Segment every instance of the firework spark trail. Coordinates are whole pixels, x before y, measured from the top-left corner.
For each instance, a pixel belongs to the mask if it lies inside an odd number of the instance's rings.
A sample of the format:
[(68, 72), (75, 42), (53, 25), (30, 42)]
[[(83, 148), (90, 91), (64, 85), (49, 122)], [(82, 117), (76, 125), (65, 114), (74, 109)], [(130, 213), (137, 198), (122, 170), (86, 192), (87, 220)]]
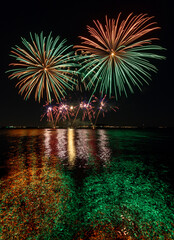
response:
[(24, 99), (28, 99), (33, 91), (35, 90), (35, 100), (40, 101), (46, 94), (47, 101), (51, 103), (52, 96), (53, 94), (58, 102), (66, 93), (66, 89), (72, 89), (74, 84), (76, 84), (76, 80), (72, 78), (75, 76), (75, 68), (79, 65), (75, 61), (76, 57), (70, 49), (73, 46), (66, 46), (65, 44), (66, 40), (65, 39), (61, 41), (59, 36), (53, 39), (50, 32), (48, 38), (44, 37), (43, 32), (39, 35), (35, 34), (34, 38), (30, 32), (31, 43), (24, 38), (22, 38), (22, 42), (25, 48), (18, 47), (12, 48), (11, 55), (17, 62), (9, 64), (14, 68), (6, 72), (11, 72), (10, 79), (16, 78), (20, 81), (15, 85), (19, 87), (19, 93), (24, 94)]
[(127, 97), (127, 88), (133, 93), (133, 87), (136, 86), (140, 89), (144, 82), (148, 84), (148, 80), (151, 80), (150, 72), (156, 72), (157, 68), (148, 60), (155, 59), (165, 59), (165, 57), (153, 52), (164, 50), (161, 46), (152, 44), (152, 40), (157, 40), (157, 38), (147, 38), (145, 35), (159, 28), (154, 21), (151, 21), (153, 17), (148, 17), (145, 13), (133, 16), (132, 12), (124, 21), (120, 22), (120, 13), (117, 19), (108, 19), (107, 15), (105, 27), (98, 21), (94, 21), (95, 27), (86, 26), (91, 38), (80, 36), (82, 41), (81, 45), (74, 46), (77, 50), (81, 52), (81, 62), (82, 66), (80, 70), (83, 74), (86, 70), (85, 76), (82, 81), (84, 81), (88, 77), (92, 77), (86, 87), (90, 89), (93, 88), (93, 94), (99, 87), (99, 91), (104, 95), (109, 93), (109, 97), (114, 93), (117, 100), (123, 91)]
[(46, 115), (47, 116), (47, 120), (49, 121), (53, 118), (49, 115), (53, 115), (51, 114), (53, 109), (52, 108), (51, 104), (48, 102), (47, 101), (45, 105), (42, 106), (46, 109), (44, 112), (41, 116), (40, 121), (42, 121), (42, 120), (45, 116)]
[(57, 124), (60, 120), (61, 118), (64, 122), (67, 118), (70, 120), (69, 115), (69, 106), (67, 104), (61, 103), (60, 103), (56, 110), (55, 119), (55, 120)]
[[(100, 104), (99, 110), (96, 117), (95, 124), (93, 125), (96, 125), (99, 115), (104, 106), (104, 101), (106, 97), (106, 94), (101, 101)], [(102, 113), (104, 114), (104, 112)], [(102, 116), (104, 117), (104, 115)]]
[(64, 122), (67, 118), (68, 119), (70, 123), (71, 122), (71, 118), (74, 116), (74, 112), (76, 108), (76, 107), (72, 105), (69, 101), (66, 100), (68, 99), (62, 98), (60, 103), (57, 103), (57, 105), (54, 113), (55, 117), (55, 123), (57, 123), (62, 119)]
[(42, 106), (46, 109), (45, 110), (44, 112), (41, 116), (40, 121), (42, 121), (45, 116), (47, 117), (47, 121), (50, 122), (52, 122), (53, 126), (54, 129), (55, 127), (54, 117), (56, 109), (56, 104), (55, 106), (52, 102), (54, 101), (52, 99), (51, 102), (46, 102), (46, 104)]
[(53, 116), (52, 111), (53, 111), (52, 107), (49, 107), (47, 111), (47, 116), (50, 122), (51, 120), (53, 123)]
[[(103, 113), (103, 117), (106, 115), (104, 114), (110, 110), (112, 110), (116, 112), (119, 108), (117, 106), (113, 106), (109, 103), (108, 102), (107, 100), (106, 102), (106, 94), (101, 100), (101, 101), (95, 97), (96, 101), (100, 102), (99, 103), (98, 111), (95, 121), (94, 126), (96, 125), (98, 118), (101, 112)], [(97, 113), (97, 110), (96, 111)]]
[(80, 104), (80, 108), (83, 110), (83, 114), (82, 118), (83, 122), (86, 117), (87, 115), (90, 121), (91, 121), (92, 116), (91, 113), (93, 111), (92, 107), (93, 108), (90, 103), (81, 102)]
[(81, 101), (80, 102), (80, 103), (78, 107), (74, 118), (73, 123), (73, 125), (81, 109), (82, 115), (82, 121), (84, 121), (87, 116), (90, 121), (93, 126), (93, 123), (92, 118), (96, 117), (95, 116), (94, 106), (92, 104), (92, 100), (91, 102), (83, 100)]
[(73, 125), (78, 115), (80, 108), (80, 104), (79, 106), (76, 113), (75, 117), (73, 121)]

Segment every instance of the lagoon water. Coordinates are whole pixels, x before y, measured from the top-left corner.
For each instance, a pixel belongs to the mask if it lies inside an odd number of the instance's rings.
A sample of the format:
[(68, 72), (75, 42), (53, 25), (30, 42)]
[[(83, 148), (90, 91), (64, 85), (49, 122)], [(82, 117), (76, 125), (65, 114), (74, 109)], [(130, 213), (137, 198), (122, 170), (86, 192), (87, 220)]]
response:
[(54, 130), (48, 129), (9, 129), (0, 131), (1, 197), (1, 225), (2, 239), (62, 239), (66, 240), (73, 239), (169, 239), (174, 239), (174, 172), (173, 130), (169, 129), (144, 130), (132, 129), (58, 129)]

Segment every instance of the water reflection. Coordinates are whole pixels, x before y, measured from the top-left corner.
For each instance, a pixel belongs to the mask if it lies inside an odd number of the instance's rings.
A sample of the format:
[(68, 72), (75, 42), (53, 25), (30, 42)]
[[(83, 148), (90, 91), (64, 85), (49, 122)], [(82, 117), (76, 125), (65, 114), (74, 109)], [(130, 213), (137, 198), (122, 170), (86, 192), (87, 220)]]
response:
[(57, 139), (58, 153), (58, 157), (62, 160), (68, 159), (66, 158), (68, 157), (67, 150), (67, 129), (60, 129), (62, 130), (58, 130), (57, 133)]
[[(32, 130), (25, 130), (7, 131), (1, 139), (8, 147), (6, 152), (5, 165), (8, 169), (7, 174), (3, 176), (1, 181), (2, 197), (0, 205), (2, 212), (2, 239), (64, 239), (68, 240), (107, 239), (174, 239), (173, 222), (173, 195), (168, 193), (168, 186), (158, 178), (158, 175), (153, 168), (145, 164), (145, 159), (153, 156), (145, 154), (150, 148), (143, 141), (143, 149), (138, 145), (140, 137), (136, 135), (136, 139), (131, 142), (130, 139), (135, 139), (129, 134), (126, 135), (117, 131), (75, 129), (39, 130), (30, 129)], [(116, 154), (112, 154), (115, 150)]]
[[(58, 129), (54, 131), (51, 131), (47, 129), (43, 130), (35, 129), (20, 129), (18, 130), (4, 130), (4, 134), (0, 135), (1, 146), (0, 153), (1, 153), (0, 157), (3, 158), (3, 168), (8, 167), (8, 170), (12, 169), (17, 172), (21, 170), (26, 169), (30, 166), (37, 164), (39, 169), (43, 163), (43, 159), (48, 164), (52, 162), (62, 163), (62, 165), (68, 165), (71, 163), (70, 156), (72, 157), (74, 166), (88, 167), (91, 166), (105, 165), (105, 162), (108, 163), (113, 155), (116, 156), (131, 154), (149, 154), (152, 150), (151, 143), (153, 140), (153, 150), (157, 156), (159, 151), (162, 153), (159, 155), (165, 157), (167, 150), (163, 154), (162, 151), (163, 147), (157, 143), (158, 135), (153, 135), (150, 133), (135, 131), (115, 131), (117, 132), (102, 129), (95, 131), (88, 129), (79, 129), (75, 130), (71, 129)], [(22, 167), (18, 165), (18, 161), (22, 161)], [(170, 144), (164, 147), (173, 149)], [(73, 154), (70, 154), (71, 150)]]
[[(103, 163), (107, 163), (111, 157), (111, 150), (109, 146), (109, 141), (105, 130), (99, 130), (97, 134), (94, 130), (78, 129), (77, 130), (71, 129), (60, 129), (51, 131), (47, 129), (44, 132), (44, 149), (45, 155), (52, 158), (54, 156), (60, 161), (64, 161), (63, 165), (67, 165), (72, 167), (75, 165), (86, 168), (88, 166), (94, 161), (96, 165)], [(67, 164), (65, 161), (62, 160), (67, 160)], [(90, 162), (89, 160), (90, 157)]]
[(150, 176), (147, 175), (147, 167), (143, 165), (141, 158), (130, 159), (127, 157), (112, 162), (109, 173), (106, 168), (101, 174), (97, 174), (94, 170), (85, 180), (82, 193), (84, 202), (82, 211), (86, 213), (84, 219), (84, 225), (89, 225), (93, 227), (87, 232), (83, 229), (85, 237), (94, 236), (96, 237), (93, 239), (100, 239), (101, 235), (105, 239), (173, 239), (174, 235), (173, 228), (173, 209), (168, 206), (168, 200), (173, 201), (172, 196), (168, 195), (167, 185), (158, 179), (157, 175), (153, 169), (148, 168)]
[(76, 155), (78, 159), (84, 159), (86, 163), (87, 162), (89, 158), (89, 153), (88, 136), (88, 130), (84, 129), (79, 129), (78, 131), (77, 129), (76, 135), (77, 133), (76, 140), (77, 138), (76, 143), (77, 155)]
[(21, 172), (13, 178), (9, 178), (2, 182), (1, 186), (3, 190), (1, 204), (3, 224), (2, 233), (2, 239), (6, 240), (9, 239), (19, 239), (48, 239), (50, 234), (56, 229), (56, 237), (53, 236), (51, 239), (61, 239), (61, 231), (66, 232), (66, 227), (62, 223), (63, 219), (73, 225), (76, 218), (72, 213), (77, 214), (75, 210), (77, 201), (72, 186), (72, 179), (68, 178), (59, 168), (51, 168), (44, 166), (43, 171), (38, 173), (38, 169), (36, 168)]
[(45, 155), (50, 156), (51, 150), (50, 141), (51, 137), (50, 133), (51, 135), (51, 132), (46, 130), (44, 132), (44, 137), (45, 137), (44, 141), (45, 149)]
[(109, 159), (110, 161), (111, 155), (111, 149), (109, 145), (108, 136), (106, 133), (106, 132), (107, 131), (102, 129), (98, 131), (98, 136), (99, 134), (98, 140), (99, 144), (98, 142), (99, 152), (99, 157), (102, 161), (103, 159), (103, 162), (108, 163)]
[(68, 148), (69, 164), (70, 166), (74, 166), (75, 162), (76, 154), (75, 144), (74, 133), (74, 129), (68, 129)]

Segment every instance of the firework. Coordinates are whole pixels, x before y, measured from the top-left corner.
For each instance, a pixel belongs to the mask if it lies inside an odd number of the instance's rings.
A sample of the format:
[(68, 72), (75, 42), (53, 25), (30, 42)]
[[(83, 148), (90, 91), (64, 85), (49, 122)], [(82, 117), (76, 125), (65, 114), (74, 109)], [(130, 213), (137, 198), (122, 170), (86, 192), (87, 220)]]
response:
[(42, 121), (42, 120), (45, 116), (47, 117), (47, 121), (50, 122), (52, 122), (53, 126), (53, 128), (55, 128), (55, 124), (54, 117), (56, 110), (56, 105), (55, 105), (51, 102), (53, 102), (53, 100), (50, 102), (46, 102), (45, 106), (44, 104), (43, 106), (45, 110), (43, 114), (42, 113), (40, 121)]
[(90, 120), (90, 121), (93, 126), (92, 117), (93, 119), (95, 115), (94, 106), (92, 104), (92, 100), (91, 102), (83, 100), (82, 100), (77, 108), (77, 113), (76, 111), (75, 117), (73, 122), (73, 124), (76, 119), (81, 109), (82, 115), (82, 121), (84, 121), (86, 117)]
[(156, 22), (151, 21), (153, 17), (149, 17), (145, 14), (134, 15), (131, 13), (126, 19), (120, 22), (120, 13), (117, 19), (108, 19), (107, 15), (105, 27), (98, 21), (94, 21), (95, 27), (86, 26), (91, 38), (80, 36), (82, 41), (81, 45), (74, 46), (81, 54), (81, 62), (82, 66), (80, 71), (86, 74), (83, 81), (88, 77), (92, 77), (86, 87), (90, 89), (93, 88), (93, 94), (99, 87), (99, 91), (104, 95), (109, 93), (109, 97), (114, 94), (117, 100), (119, 94), (120, 97), (123, 91), (126, 97), (128, 88), (133, 94), (133, 88), (135, 84), (140, 90), (144, 82), (148, 84), (148, 80), (151, 79), (150, 71), (156, 72), (157, 68), (148, 60), (155, 59), (166, 59), (154, 51), (163, 50), (161, 46), (152, 44), (152, 40), (156, 40), (156, 38), (146, 38), (145, 35), (160, 28), (156, 26)]
[[(81, 120), (83, 121), (86, 119), (88, 119), (93, 127), (95, 127), (97, 121), (100, 114), (102, 113), (103, 118), (104, 117), (106, 112), (109, 112), (110, 110), (117, 111), (118, 107), (112, 104), (111, 103), (110, 101), (106, 100), (106, 95), (102, 98), (100, 99), (93, 95), (91, 101), (84, 99), (82, 99), (75, 104), (74, 101), (72, 103), (71, 99), (62, 98), (60, 102), (55, 104), (48, 102), (47, 101), (45, 105), (42, 106), (46, 109), (45, 110), (43, 115), (41, 115), (41, 121), (45, 116), (47, 117), (47, 121), (52, 122), (54, 129), (60, 121), (63, 121), (68, 120), (70, 126), (72, 126), (79, 115), (80, 115)], [(95, 124), (93, 124), (93, 123), (95, 119)]]
[(96, 110), (96, 114), (95, 123), (94, 125), (96, 125), (98, 118), (101, 112), (104, 118), (105, 114), (105, 113), (111, 110), (113, 110), (115, 113), (119, 108), (117, 106), (113, 105), (106, 100), (106, 95), (100, 100), (96, 97), (95, 96), (96, 102), (99, 102), (98, 106)]
[(55, 121), (57, 124), (60, 120), (65, 121), (67, 119), (68, 119), (70, 123), (71, 121), (71, 117), (74, 116), (75, 107), (71, 104), (70, 105), (64, 97), (58, 105), (58, 102), (56, 107), (55, 114)]
[(19, 93), (24, 95), (24, 99), (28, 99), (33, 91), (35, 90), (35, 100), (40, 101), (46, 94), (47, 101), (51, 102), (53, 94), (58, 102), (66, 93), (66, 89), (72, 89), (72, 87), (76, 82), (73, 78), (74, 74), (74, 70), (77, 65), (74, 61), (76, 57), (74, 56), (72, 51), (70, 51), (71, 46), (66, 46), (65, 44), (66, 40), (65, 39), (61, 41), (59, 36), (55, 37), (55, 41), (52, 37), (50, 32), (48, 38), (44, 37), (42, 32), (40, 35), (35, 34), (34, 38), (30, 32), (31, 43), (24, 38), (22, 38), (22, 42), (25, 48), (18, 47), (12, 48), (11, 56), (15, 58), (16, 62), (9, 65), (15, 67), (7, 72), (11, 72), (10, 79), (16, 78), (20, 81), (15, 85), (19, 87)]
[(59, 116), (63, 121), (67, 119), (67, 116), (69, 120), (69, 106), (65, 104), (61, 103), (60, 104), (57, 108), (56, 115), (56, 122), (59, 122), (60, 118), (59, 120)]

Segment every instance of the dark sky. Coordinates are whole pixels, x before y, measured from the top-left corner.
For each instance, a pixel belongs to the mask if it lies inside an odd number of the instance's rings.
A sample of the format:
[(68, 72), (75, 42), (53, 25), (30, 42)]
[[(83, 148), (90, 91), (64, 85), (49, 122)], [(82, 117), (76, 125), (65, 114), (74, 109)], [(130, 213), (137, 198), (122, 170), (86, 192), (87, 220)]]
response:
[(111, 124), (126, 125), (134, 125), (157, 126), (161, 125), (174, 127), (174, 96), (173, 92), (174, 88), (173, 69), (173, 43), (172, 39), (173, 21), (173, 8), (172, 1), (168, 0), (164, 1), (158, 1), (150, 0), (142, 1), (118, 0), (112, 1), (108, 0), (102, 1), (54, 1), (4, 1), (1, 5), (0, 23), (1, 35), (1, 62), (0, 75), (1, 79), (0, 92), (0, 107), (1, 111), (0, 122), (0, 126), (11, 125), (18, 125), (37, 126), (40, 122), (40, 116), (42, 113), (42, 105), (34, 101), (34, 96), (27, 101), (23, 100), (22, 96), (18, 94), (18, 89), (14, 87), (18, 80), (9, 80), (6, 72), (9, 68), (8, 64), (13, 60), (9, 56), (11, 47), (17, 45), (22, 46), (20, 37), (24, 37), (30, 40), (29, 32), (38, 33), (43, 31), (46, 36), (51, 31), (54, 38), (59, 34), (62, 38), (66, 38), (69, 44), (75, 44), (79, 43), (78, 35), (87, 35), (86, 25), (92, 25), (92, 19), (99, 19), (102, 23), (106, 14), (115, 19), (120, 11), (125, 18), (130, 12), (134, 12), (135, 14), (146, 13), (150, 16), (154, 16), (161, 29), (155, 33), (160, 39), (159, 44), (168, 49), (164, 54), (167, 58), (165, 61), (157, 61), (156, 65), (159, 70), (157, 74), (152, 74), (152, 81), (148, 87), (144, 85), (142, 93), (138, 90), (133, 94), (130, 93), (128, 98), (121, 97), (117, 103), (119, 110), (116, 114), (109, 113), (103, 121), (105, 124), (108, 120)]

